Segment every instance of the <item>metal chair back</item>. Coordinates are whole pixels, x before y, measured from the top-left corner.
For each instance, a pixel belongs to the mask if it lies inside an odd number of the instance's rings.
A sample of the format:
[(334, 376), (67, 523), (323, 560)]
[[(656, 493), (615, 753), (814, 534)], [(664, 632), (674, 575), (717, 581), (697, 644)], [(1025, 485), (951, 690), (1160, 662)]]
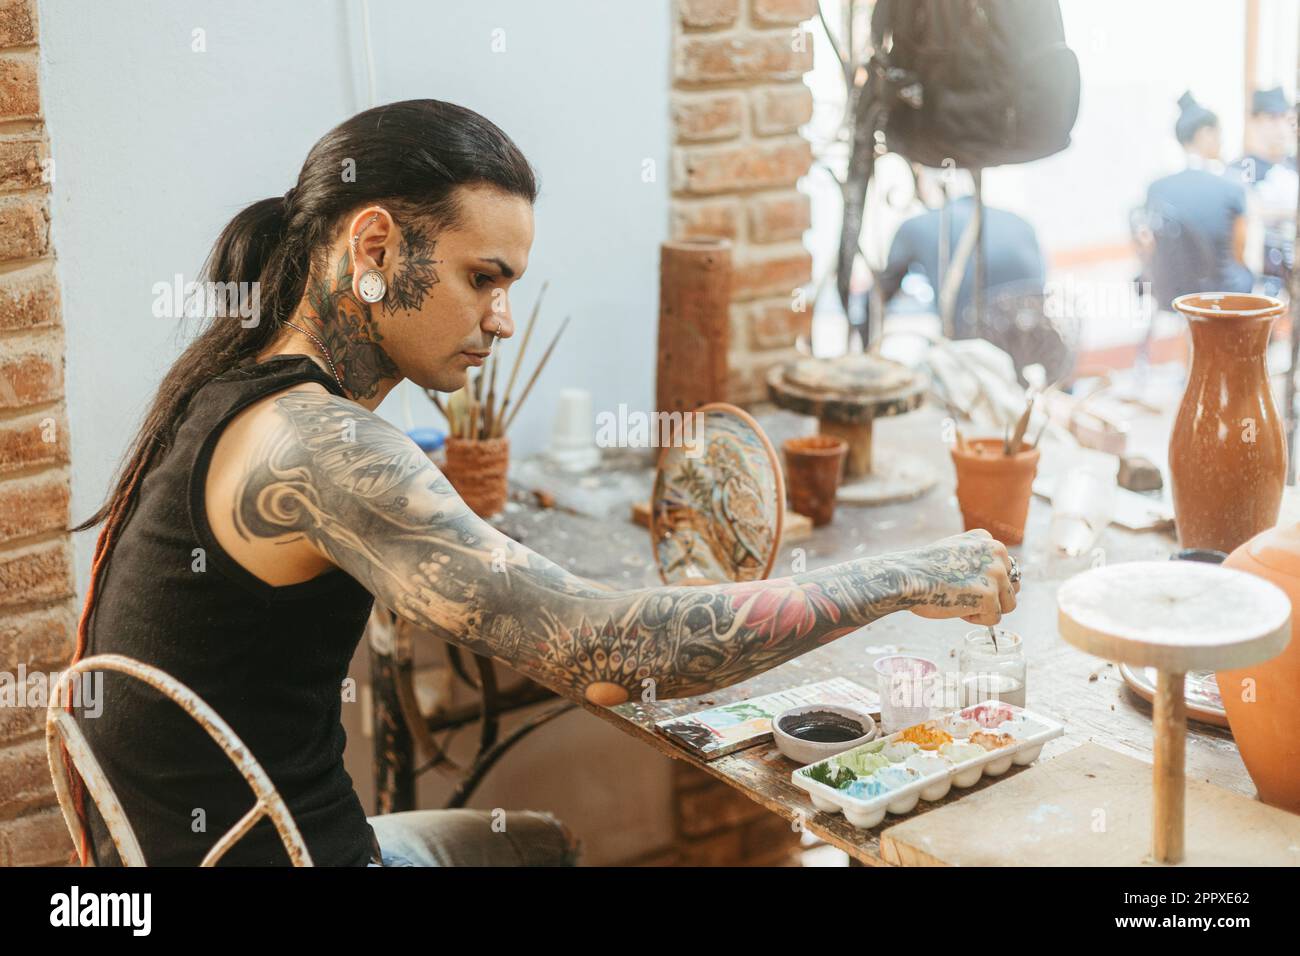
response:
[(217, 840), (199, 865), (213, 866), (264, 816), (271, 818), (293, 866), (313, 866), (309, 851), (284, 801), (261, 766), (231, 727), (191, 689), (158, 668), (121, 655), (103, 654), (79, 660), (62, 673), (54, 687), (47, 711), (46, 729), (47, 755), (59, 805), (75, 846), (81, 846), (84, 831), (73, 803), (70, 781), (59, 749), (62, 743), (103, 819), (125, 866), (147, 866), (137, 838), (112, 787), (73, 716), (65, 708), (72, 679), (97, 670), (114, 670), (145, 682), (177, 704), (206, 730), (247, 781), (256, 799), (251, 809)]

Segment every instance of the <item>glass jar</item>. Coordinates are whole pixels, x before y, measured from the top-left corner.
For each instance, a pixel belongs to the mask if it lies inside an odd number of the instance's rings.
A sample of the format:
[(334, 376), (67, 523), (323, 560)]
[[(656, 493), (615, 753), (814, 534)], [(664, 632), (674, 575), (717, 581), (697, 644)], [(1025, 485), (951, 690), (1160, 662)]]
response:
[(988, 627), (978, 627), (965, 634), (959, 658), (962, 706), (966, 707), (991, 699), (1021, 707), (1025, 706), (1026, 665), (1021, 637), (1015, 633), (996, 627), (996, 645)]

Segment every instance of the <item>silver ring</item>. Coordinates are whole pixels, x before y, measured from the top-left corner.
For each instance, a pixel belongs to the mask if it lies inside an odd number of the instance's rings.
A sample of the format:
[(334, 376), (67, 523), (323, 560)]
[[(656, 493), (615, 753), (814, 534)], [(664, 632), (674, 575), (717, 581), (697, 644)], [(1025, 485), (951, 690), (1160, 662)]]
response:
[(1020, 566), (1015, 558), (1010, 558), (1011, 563), (1009, 571), (1009, 579), (1012, 584), (1016, 584), (1020, 582), (1022, 574)]

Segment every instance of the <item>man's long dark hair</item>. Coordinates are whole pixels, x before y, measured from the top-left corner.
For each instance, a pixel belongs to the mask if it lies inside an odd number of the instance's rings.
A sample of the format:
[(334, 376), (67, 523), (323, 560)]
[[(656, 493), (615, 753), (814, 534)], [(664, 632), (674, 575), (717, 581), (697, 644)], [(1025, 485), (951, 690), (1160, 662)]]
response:
[(72, 531), (86, 530), (107, 519), (172, 439), (189, 400), (201, 385), (267, 347), (300, 302), (313, 265), (318, 266), (342, 218), (362, 204), (374, 202), (386, 206), (398, 221), (423, 216), (445, 228), (456, 226), (455, 186), (489, 184), (533, 202), (538, 191), (535, 176), (523, 154), (503, 130), (470, 109), (425, 98), (395, 103), (360, 112), (323, 136), (308, 153), (296, 184), (285, 196), (260, 200), (243, 209), (221, 232), (204, 267), (199, 283), (259, 283), (260, 321), (246, 329), (238, 319), (213, 318), (167, 371), (106, 502)]
[(173, 364), (162, 381), (101, 508), (70, 531), (86, 530), (104, 521), (96, 548), (73, 661), (83, 656), (96, 588), (119, 530), (132, 512), (138, 484), (171, 444), (192, 396), (205, 383), (265, 349), (301, 302), (311, 270), (321, 268), (338, 226), (349, 213), (370, 202), (384, 205), (399, 223), (419, 219), (443, 230), (458, 224), (457, 187), (485, 184), (534, 202), (537, 194), (536, 176), (519, 148), (499, 127), (469, 109), (437, 100), (423, 99), (392, 103), (359, 113), (325, 134), (309, 151), (295, 185), (284, 196), (260, 200), (243, 209), (221, 232), (202, 270), (200, 288), (213, 288), (206, 283), (258, 283), (260, 310), (257, 322), (245, 328), (237, 318), (213, 317)]

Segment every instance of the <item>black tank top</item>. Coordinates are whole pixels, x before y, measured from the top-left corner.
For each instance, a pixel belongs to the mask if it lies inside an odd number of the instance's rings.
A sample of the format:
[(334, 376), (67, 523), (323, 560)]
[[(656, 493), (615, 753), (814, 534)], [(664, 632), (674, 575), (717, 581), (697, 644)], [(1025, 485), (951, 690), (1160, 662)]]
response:
[[(195, 691), (233, 728), (275, 784), (301, 832), (316, 865), (365, 865), (373, 857), (374, 835), (343, 764), (342, 686), (372, 605), (372, 594), (338, 568), (303, 583), (277, 587), (266, 584), (235, 562), (219, 545), (205, 517), (205, 480), (213, 449), (227, 421), (252, 402), (293, 385), (314, 380), (339, 395), (336, 382), (306, 356), (279, 356), (258, 364), (248, 362), (207, 382), (193, 396), (172, 444), (139, 485), (137, 506), (120, 532), (102, 579), (91, 622), (87, 654), (118, 653), (157, 666)], [(103, 675), (101, 715), (92, 718), (78, 712), (79, 725), (114, 788), (149, 865), (197, 865), (220, 836), (253, 806), (255, 796), (237, 769), (196, 721), (145, 683), (108, 670)], [(264, 818), (223, 857), (224, 864), (287, 865), (289, 859), (269, 819)], [(101, 816), (87, 797), (93, 853), (98, 866), (121, 865)]]

